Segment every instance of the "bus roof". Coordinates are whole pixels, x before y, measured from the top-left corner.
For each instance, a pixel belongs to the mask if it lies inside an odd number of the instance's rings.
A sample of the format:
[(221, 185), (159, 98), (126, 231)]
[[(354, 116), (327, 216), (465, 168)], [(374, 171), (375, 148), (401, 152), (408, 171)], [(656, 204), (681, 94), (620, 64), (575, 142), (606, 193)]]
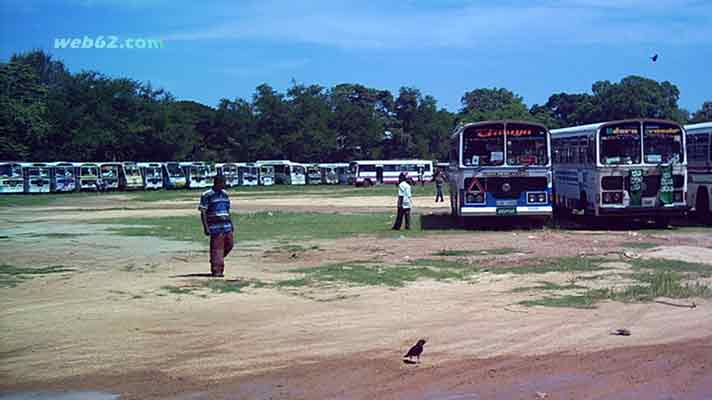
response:
[(412, 160), (362, 160), (352, 161), (352, 163), (363, 165), (389, 165), (412, 164), (432, 164), (432, 160), (419, 160), (416, 159)]
[(575, 134), (593, 131), (595, 132), (604, 126), (615, 124), (637, 122), (639, 123), (644, 122), (650, 122), (674, 124), (683, 127), (675, 121), (649, 118), (637, 118), (635, 119), (629, 119), (610, 121), (596, 123), (550, 130), (552, 136), (560, 136), (570, 134)]
[(684, 126), (685, 130), (689, 132), (689, 131), (694, 130), (703, 130), (712, 129), (712, 122), (702, 122), (704, 123), (689, 124)]

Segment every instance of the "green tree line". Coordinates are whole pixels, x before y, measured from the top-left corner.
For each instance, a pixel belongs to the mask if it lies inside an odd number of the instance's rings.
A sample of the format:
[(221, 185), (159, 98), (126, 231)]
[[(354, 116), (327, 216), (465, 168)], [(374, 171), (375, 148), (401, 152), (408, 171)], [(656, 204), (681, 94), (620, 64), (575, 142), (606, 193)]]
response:
[(528, 107), (520, 96), (505, 88), (478, 88), (465, 92), (461, 99), (461, 109), (454, 113), (438, 106), (435, 98), (413, 87), (401, 87), (397, 93), (352, 83), (340, 84), (330, 88), (294, 82), (283, 94), (266, 84), (259, 85), (250, 99), (224, 97), (216, 107), (176, 99), (167, 91), (128, 78), (112, 78), (95, 71), (69, 72), (62, 62), (41, 51), (13, 55), (8, 62), (0, 63), (0, 160), (134, 160), (157, 161), (180, 160), (249, 161), (260, 159), (285, 159), (320, 162), (356, 159), (420, 158), (448, 160), (448, 137), (457, 123), (509, 118), (540, 122), (552, 128), (634, 117), (651, 117), (675, 120), (682, 123), (712, 120), (712, 101), (706, 102), (692, 115), (678, 106), (679, 89), (671, 82), (659, 82), (639, 76), (629, 76), (616, 83), (601, 81), (592, 84), (592, 93), (559, 93), (551, 95), (545, 104)]

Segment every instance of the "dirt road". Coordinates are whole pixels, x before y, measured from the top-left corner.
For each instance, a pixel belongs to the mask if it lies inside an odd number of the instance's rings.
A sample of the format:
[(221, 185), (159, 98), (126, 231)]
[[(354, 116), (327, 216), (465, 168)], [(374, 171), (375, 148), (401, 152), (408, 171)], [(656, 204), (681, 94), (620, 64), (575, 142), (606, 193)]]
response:
[[(83, 220), (146, 215), (179, 215), (194, 211), (193, 203), (166, 209), (161, 203), (132, 203), (129, 209), (99, 211), (110, 207), (92, 198), (91, 211), (47, 208), (0, 210), (0, 225), (8, 239), (0, 241), (2, 264), (36, 266), (71, 265), (72, 271), (37, 277), (0, 289), (2, 338), (0, 345), (0, 392), (91, 389), (122, 394), (123, 398), (244, 398), (265, 399), (320, 398), (535, 399), (538, 391), (551, 399), (608, 399), (649, 398), (702, 399), (712, 392), (711, 301), (702, 298), (640, 303), (602, 302), (592, 309), (525, 307), (518, 302), (542, 296), (538, 291), (518, 290), (546, 282), (559, 285), (586, 280), (603, 286), (630, 279), (627, 267), (616, 261), (600, 272), (525, 274), (497, 273), (496, 268), (524, 265), (530, 260), (546, 257), (619, 257), (627, 251), (637, 257), (659, 257), (709, 263), (712, 239), (708, 231), (595, 232), (550, 230), (478, 232), (403, 238), (364, 237), (306, 241), (300, 253), (274, 251), (278, 243), (262, 241), (239, 244), (228, 265), (227, 282), (277, 282), (294, 274), (288, 270), (370, 258), (389, 265), (428, 258), (440, 250), (468, 251), (461, 261), (475, 263), (482, 268), (473, 278), (463, 281), (419, 280), (401, 287), (367, 286), (308, 287), (297, 290), (266, 286), (245, 288), (241, 292), (189, 291), (185, 287), (206, 283), (206, 249), (199, 244), (113, 235)], [(313, 204), (312, 199), (251, 199), (250, 208), (275, 210), (301, 207), (312, 210), (368, 209), (388, 206), (380, 197), (350, 199), (348, 204)], [(401, 355), (420, 337), (429, 339), (421, 364), (402, 364)], [(628, 328), (633, 335), (625, 337), (608, 334), (618, 328)], [(632, 250), (626, 247), (631, 242), (646, 243), (646, 248)], [(695, 301), (696, 308), (674, 307)]]

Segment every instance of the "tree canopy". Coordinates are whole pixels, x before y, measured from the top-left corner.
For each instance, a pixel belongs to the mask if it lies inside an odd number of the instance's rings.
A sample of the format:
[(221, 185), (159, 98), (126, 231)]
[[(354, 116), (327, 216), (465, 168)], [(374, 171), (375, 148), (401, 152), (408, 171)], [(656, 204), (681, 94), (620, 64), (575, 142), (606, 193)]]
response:
[[(278, 158), (312, 162), (341, 161), (360, 158), (420, 158), (446, 160), (448, 156), (448, 137), (457, 123), (499, 119), (516, 119), (540, 122), (552, 128), (634, 117), (652, 117), (688, 122), (690, 114), (677, 106), (680, 92), (674, 84), (631, 75), (616, 83), (601, 81), (593, 83), (590, 93), (553, 93), (545, 104), (527, 107), (522, 97), (506, 88), (476, 88), (463, 93), (460, 111), (452, 112), (438, 106), (436, 99), (414, 87), (401, 87), (396, 95), (386, 90), (346, 82), (330, 88), (294, 82), (283, 94), (266, 84), (259, 85), (250, 99), (225, 97), (214, 107), (191, 101), (177, 100), (167, 91), (128, 78), (112, 78), (95, 71), (69, 72), (62, 62), (41, 51), (14, 55), (8, 62), (0, 63), (0, 160), (138, 160), (153, 161), (186, 160), (241, 161)], [(691, 115), (691, 122), (712, 121), (712, 100)]]

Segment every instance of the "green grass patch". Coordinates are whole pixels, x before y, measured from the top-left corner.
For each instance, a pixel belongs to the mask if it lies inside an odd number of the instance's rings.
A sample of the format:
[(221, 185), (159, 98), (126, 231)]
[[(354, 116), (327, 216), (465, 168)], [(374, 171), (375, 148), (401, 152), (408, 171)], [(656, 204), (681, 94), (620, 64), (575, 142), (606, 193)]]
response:
[(251, 287), (259, 288), (269, 286), (261, 281), (253, 280), (241, 280), (219, 279), (208, 279), (206, 280), (193, 280), (189, 285), (179, 286), (164, 286), (161, 288), (171, 294), (180, 295), (197, 295), (201, 297), (206, 297), (204, 293), (207, 290), (213, 293), (221, 294), (230, 293), (240, 293), (244, 289)]
[[(539, 306), (585, 308), (593, 308), (598, 301), (609, 300), (623, 302), (649, 302), (660, 297), (674, 298), (678, 299), (698, 297), (707, 298), (712, 297), (712, 288), (705, 284), (698, 282), (684, 282), (685, 276), (679, 273), (670, 271), (657, 271), (653, 272), (639, 272), (630, 276), (640, 283), (620, 288), (589, 289), (581, 294), (562, 296), (554, 296), (531, 300), (526, 300), (518, 303), (527, 306)], [(576, 289), (583, 288), (579, 285)]]
[(599, 265), (607, 260), (600, 258), (574, 257), (561, 257), (557, 258), (548, 258), (536, 259), (525, 265), (515, 267), (497, 268), (492, 269), (491, 272), (498, 274), (508, 273), (519, 274), (538, 274), (552, 272), (585, 272), (596, 271), (605, 269)]
[(97, 196), (97, 194), (92, 192), (76, 192), (78, 193), (44, 194), (22, 194), (4, 195), (0, 196), (0, 208), (5, 207), (45, 206), (50, 205), (55, 202), (70, 200), (90, 196)]
[(627, 242), (620, 245), (625, 248), (638, 249), (645, 250), (654, 248), (659, 246), (658, 244), (649, 242)]
[[(390, 237), (423, 235), (427, 233), (420, 230), (419, 218), (413, 218), (411, 231), (392, 231), (393, 215), (386, 213), (350, 214), (301, 213), (268, 212), (232, 215), (236, 231), (236, 240), (241, 242), (255, 240), (272, 240), (285, 239), (287, 243), (311, 239), (330, 239), (363, 234), (374, 234)], [(103, 219), (90, 221), (97, 224), (118, 225), (107, 229), (116, 234), (126, 236), (152, 236), (175, 240), (207, 242), (209, 238), (204, 235), (198, 213), (194, 216), (185, 216), (150, 218), (131, 218)]]
[(72, 272), (76, 270), (60, 265), (41, 267), (19, 267), (2, 263), (0, 266), (0, 287), (14, 287), (23, 282), (24, 281), (40, 276), (57, 273)]
[(289, 272), (305, 274), (303, 277), (279, 281), (275, 285), (282, 288), (309, 286), (326, 286), (336, 284), (355, 286), (377, 286), (402, 287), (407, 283), (422, 279), (447, 280), (462, 280), (469, 276), (468, 271), (439, 267), (431, 265), (387, 265), (367, 263), (342, 263), (340, 264), (332, 264), (314, 268), (304, 268), (292, 270)]
[(85, 233), (71, 233), (57, 232), (55, 233), (38, 233), (40, 234), (30, 233), (23, 234), (20, 236), (26, 236), (34, 238), (60, 239), (67, 239), (79, 237), (84, 236), (89, 236)]
[(694, 274), (703, 277), (708, 277), (712, 276), (712, 265), (697, 263), (692, 263), (679, 260), (657, 259), (635, 259), (632, 260), (625, 261), (632, 265), (633, 269), (638, 270), (667, 271), (688, 274)]
[(657, 271), (652, 273), (638, 273), (631, 276), (636, 280), (645, 284), (632, 285), (622, 289), (609, 289), (608, 298), (619, 301), (630, 302), (636, 302), (651, 301), (658, 297), (679, 298), (704, 297), (712, 297), (712, 288), (699, 282), (683, 282), (684, 276), (680, 273), (668, 271)]
[(321, 250), (318, 245), (314, 245), (306, 247), (299, 245), (290, 244), (288, 245), (280, 245), (273, 248), (265, 251), (266, 254), (275, 253), (300, 253), (310, 251), (319, 251)]
[(571, 308), (581, 308), (586, 309), (595, 308), (595, 303), (606, 298), (607, 290), (589, 290), (583, 294), (577, 295), (570, 295), (554, 297), (547, 297), (539, 299), (522, 301), (517, 303), (526, 306), (564, 307)]
[(561, 285), (551, 282), (543, 281), (539, 281), (539, 286), (522, 287), (516, 288), (511, 291), (516, 293), (520, 292), (524, 292), (540, 290), (550, 291), (573, 290), (587, 289), (587, 287), (570, 283), (565, 285)]
[(470, 256), (493, 255), (504, 255), (511, 254), (517, 252), (517, 249), (509, 247), (504, 247), (500, 248), (487, 249), (475, 250), (454, 250), (444, 249), (431, 254), (434, 256), (457, 257)]
[(463, 270), (470, 270), (473, 272), (478, 272), (478, 268), (475, 264), (470, 263), (466, 260), (454, 260), (432, 259), (417, 259), (410, 262), (411, 265), (418, 266), (430, 267), (440, 269)]
[(197, 290), (197, 288), (191, 287), (168, 286), (163, 286), (160, 288), (171, 294), (180, 295), (192, 294), (193, 292)]

